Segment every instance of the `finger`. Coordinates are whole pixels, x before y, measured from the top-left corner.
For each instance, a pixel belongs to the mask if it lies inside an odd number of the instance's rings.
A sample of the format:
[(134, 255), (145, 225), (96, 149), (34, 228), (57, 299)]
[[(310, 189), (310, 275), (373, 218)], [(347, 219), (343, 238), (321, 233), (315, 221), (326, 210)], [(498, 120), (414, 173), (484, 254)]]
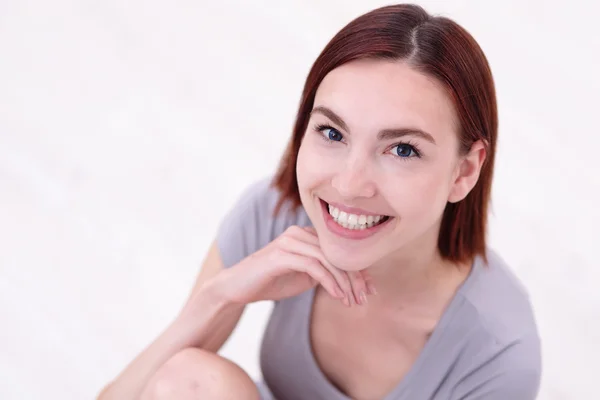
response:
[(367, 269), (362, 269), (364, 270), (357, 271), (362, 277), (365, 281), (368, 281), (372, 279), (371, 275), (370, 274)]
[(377, 291), (372, 277), (367, 270), (362, 270), (360, 271), (359, 271), (362, 277), (366, 284), (367, 290), (367, 294), (370, 295), (376, 295)]
[[(353, 285), (351, 282), (351, 278), (349, 274), (331, 264), (324, 256), (321, 249), (316, 231), (313, 227), (305, 227), (301, 229), (291, 229), (288, 231), (289, 235), (302, 241), (305, 241), (311, 244), (315, 247), (318, 254), (309, 253), (314, 257), (319, 259), (334, 275), (339, 284), (347, 295), (347, 300), (343, 303), (347, 305), (356, 304), (366, 304), (367, 300), (365, 294), (369, 292), (369, 286), (365, 283), (361, 281), (362, 275), (360, 274), (354, 278), (357, 282)], [(361, 292), (363, 293), (361, 298)]]
[(297, 238), (299, 240), (305, 241), (312, 244), (317, 245), (319, 244), (319, 240), (315, 230), (311, 227), (307, 227), (291, 226), (286, 230), (282, 236), (285, 236)]
[[(319, 239), (315, 229), (312, 227), (304, 227), (303, 230), (305, 232), (297, 232), (299, 233), (297, 237), (304, 240), (308, 241), (313, 244), (318, 245), (319, 243)], [(294, 232), (291, 233), (294, 234)]]
[(333, 297), (339, 299), (343, 298), (344, 294), (331, 273), (315, 259), (291, 253), (287, 253), (280, 258), (283, 265), (292, 270), (306, 273), (320, 284)]
[(377, 295), (378, 293), (376, 288), (372, 281), (366, 281), (367, 293), (369, 295)]
[(319, 247), (310, 243), (305, 242), (294, 237), (289, 237), (284, 240), (280, 240), (280, 245), (282, 249), (291, 253), (312, 258), (318, 260), (334, 277), (338, 285), (348, 298), (348, 306), (352, 295), (352, 287), (347, 274), (335, 267), (330, 263), (327, 260)]
[(304, 227), (303, 229), (308, 232), (316, 236), (316, 230), (315, 228), (311, 226), (306, 226), (308, 227)]
[(360, 273), (361, 272), (352, 271), (347, 273), (349, 277), (351, 283), (354, 296), (356, 304), (363, 305), (367, 305), (368, 301), (366, 296), (368, 289), (365, 281)]

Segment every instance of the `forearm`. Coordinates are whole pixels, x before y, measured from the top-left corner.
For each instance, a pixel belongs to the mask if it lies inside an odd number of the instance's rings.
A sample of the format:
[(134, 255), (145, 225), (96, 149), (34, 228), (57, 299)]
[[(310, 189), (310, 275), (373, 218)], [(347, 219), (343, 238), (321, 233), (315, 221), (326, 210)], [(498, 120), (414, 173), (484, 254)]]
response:
[(212, 281), (195, 294), (194, 303), (188, 303), (173, 323), (123, 370), (116, 379), (105, 388), (99, 396), (97, 400), (108, 400), (115, 399), (122, 400), (137, 399), (146, 384), (155, 372), (168, 360), (181, 350), (190, 347), (198, 347), (213, 351), (216, 351), (227, 338), (242, 312), (243, 306), (232, 304), (222, 297)]

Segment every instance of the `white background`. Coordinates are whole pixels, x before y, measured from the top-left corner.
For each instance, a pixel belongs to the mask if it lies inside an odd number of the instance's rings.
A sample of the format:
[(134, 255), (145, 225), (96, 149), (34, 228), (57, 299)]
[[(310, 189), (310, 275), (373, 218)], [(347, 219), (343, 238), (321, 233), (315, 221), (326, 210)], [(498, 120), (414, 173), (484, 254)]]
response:
[[(329, 39), (352, 18), (387, 2), (358, 0), (234, 1), (127, 1), (7, 0), (0, 2), (0, 399), (90, 399), (168, 324), (184, 301), (221, 218), (248, 184), (272, 172), (289, 137), (303, 82), (312, 62)], [(540, 399), (594, 399), (600, 367), (600, 271), (596, 256), (600, 216), (599, 138), (600, 48), (594, 2), (508, 1), (420, 1), (429, 11), (453, 17), (473, 34), (486, 52), (496, 78), (501, 122), (490, 244), (505, 257), (530, 290), (543, 340), (544, 372)], [(258, 344), (270, 304), (253, 304), (222, 352), (258, 378)]]

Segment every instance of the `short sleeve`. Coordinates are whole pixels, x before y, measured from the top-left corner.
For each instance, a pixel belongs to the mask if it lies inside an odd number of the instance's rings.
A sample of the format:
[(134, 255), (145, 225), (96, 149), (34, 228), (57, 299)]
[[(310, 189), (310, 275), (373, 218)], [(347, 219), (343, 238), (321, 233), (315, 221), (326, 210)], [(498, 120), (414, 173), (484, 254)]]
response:
[(540, 342), (537, 334), (531, 334), (500, 350), (494, 357), (463, 380), (455, 387), (451, 399), (456, 400), (535, 400), (539, 391), (541, 376), (541, 355)]
[(284, 206), (277, 216), (273, 214), (280, 195), (279, 191), (271, 186), (271, 179), (263, 179), (254, 183), (244, 190), (232, 208), (222, 220), (218, 229), (216, 240), (224, 266), (228, 268), (238, 263), (243, 259), (264, 247), (287, 229), (290, 225), (297, 225), (306, 226), (310, 224), (302, 209), (291, 211)]

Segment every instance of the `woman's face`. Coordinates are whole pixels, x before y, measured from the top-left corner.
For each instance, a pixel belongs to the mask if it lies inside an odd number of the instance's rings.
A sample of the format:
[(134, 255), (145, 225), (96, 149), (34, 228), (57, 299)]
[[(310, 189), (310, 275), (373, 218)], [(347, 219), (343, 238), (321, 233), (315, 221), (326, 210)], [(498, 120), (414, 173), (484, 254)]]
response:
[[(480, 172), (476, 164), (469, 164), (469, 156), (460, 156), (457, 129), (458, 124), (453, 105), (442, 87), (431, 78), (398, 61), (360, 60), (343, 65), (329, 73), (318, 88), (309, 122), (298, 154), (297, 173), (301, 201), (318, 234), (322, 250), (330, 262), (339, 268), (350, 271), (363, 269), (385, 261), (407, 259), (422, 251), (431, 253), (436, 247), (442, 213), (448, 201), (457, 201), (463, 198), (475, 183), (468, 180), (469, 175)], [(480, 151), (475, 155), (480, 165), (485, 155)]]

